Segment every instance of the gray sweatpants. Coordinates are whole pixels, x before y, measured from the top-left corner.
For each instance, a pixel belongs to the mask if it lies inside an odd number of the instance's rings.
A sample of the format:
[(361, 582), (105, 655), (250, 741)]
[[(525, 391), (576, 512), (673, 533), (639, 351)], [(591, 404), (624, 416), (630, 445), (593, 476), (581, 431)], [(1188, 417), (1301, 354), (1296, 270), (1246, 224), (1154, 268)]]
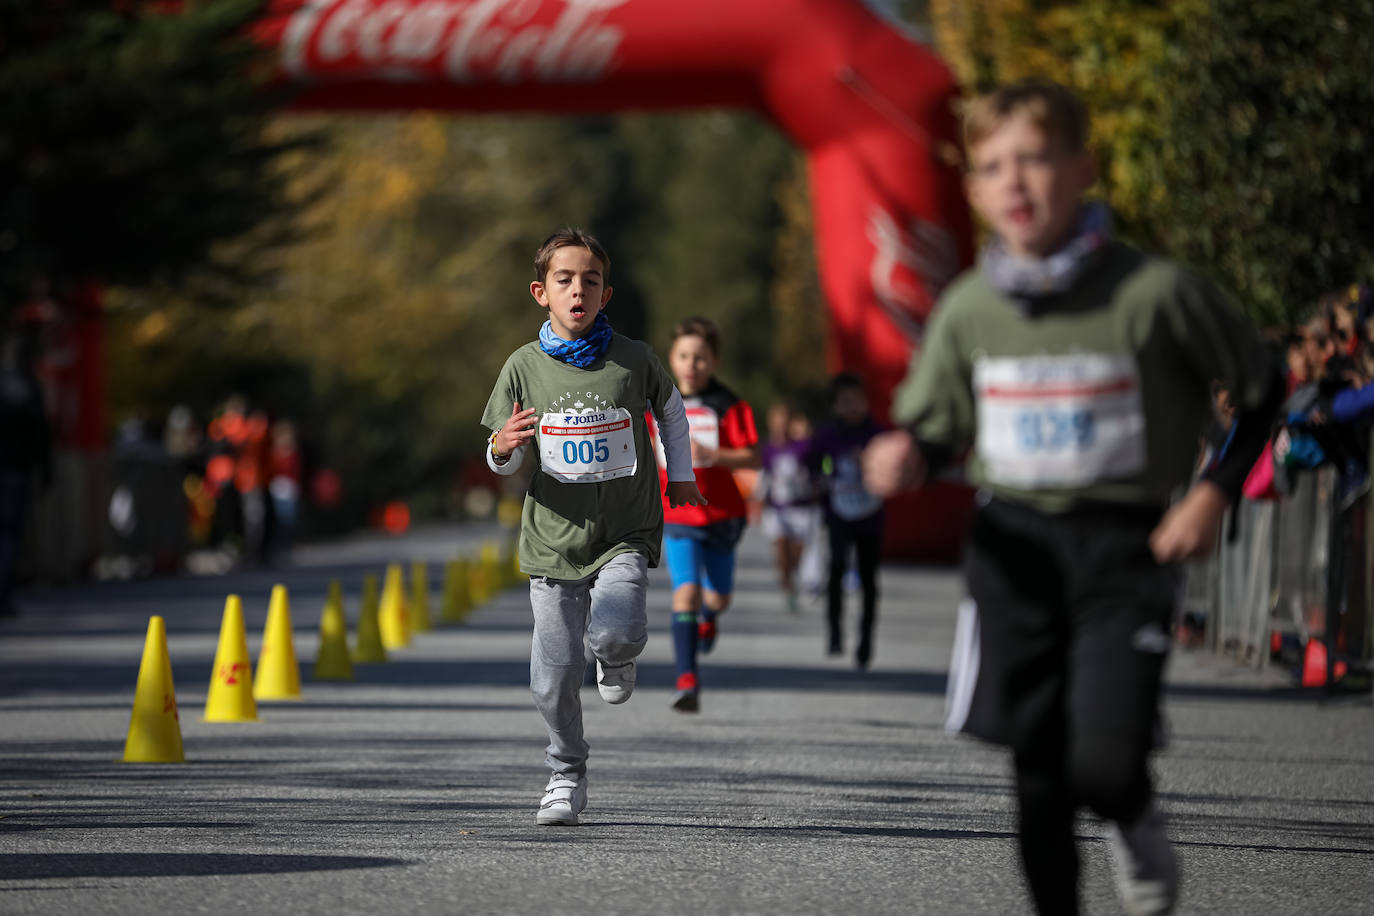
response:
[(588, 746), (584, 738), (580, 693), (585, 673), (584, 641), (593, 656), (609, 666), (620, 666), (638, 657), (647, 642), (647, 557), (632, 552), (616, 555), (591, 576), (576, 580), (530, 577), (534, 629), (531, 656), (531, 689), (536, 707), (544, 718), (550, 740), (546, 753), (546, 763), (556, 774), (585, 775)]

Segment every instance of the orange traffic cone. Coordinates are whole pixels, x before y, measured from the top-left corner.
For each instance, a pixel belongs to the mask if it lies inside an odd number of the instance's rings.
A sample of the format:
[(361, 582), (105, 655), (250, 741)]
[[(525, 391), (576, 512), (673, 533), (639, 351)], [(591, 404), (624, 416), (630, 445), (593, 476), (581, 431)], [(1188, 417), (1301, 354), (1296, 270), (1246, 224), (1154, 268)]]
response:
[(353, 660), (358, 663), (375, 663), (388, 661), (381, 635), (379, 617), (379, 602), (376, 575), (367, 575), (364, 580), (364, 592), (356, 636), (356, 645)]
[(383, 584), (380, 613), (380, 624), (383, 645), (389, 650), (403, 648), (410, 644), (411, 638), (408, 612), (401, 564), (389, 564)]
[(295, 654), (288, 595), (285, 586), (278, 584), (273, 587), (254, 683), (254, 697), (259, 701), (292, 700), (301, 698), (299, 668)]
[(347, 627), (344, 613), (340, 583), (337, 579), (331, 581), (319, 628), (319, 646), (314, 667), (313, 675), (316, 680), (353, 680), (354, 674), (347, 644)]
[[(1313, 687), (1324, 686), (1327, 682), (1327, 648), (1322, 640), (1314, 638), (1308, 640), (1304, 652), (1301, 685), (1305, 687)], [(1334, 678), (1339, 680), (1346, 676), (1348, 668), (1345, 662), (1337, 661), (1334, 667)]]
[(238, 595), (229, 595), (226, 600), (217, 650), (204, 713), (204, 722), (240, 722), (257, 720), (257, 710), (252, 687), (252, 667), (248, 651), (241, 599)]
[(123, 758), (124, 762), (149, 762), (153, 763), (184, 762), (184, 752), (166, 639), (165, 622), (159, 615), (150, 618), (137, 681), (136, 692)]
[(429, 590), (427, 576), (427, 565), (422, 561), (414, 561), (412, 565), (412, 593), (409, 618), (413, 632), (426, 632), (432, 630), (432, 625), (429, 612)]

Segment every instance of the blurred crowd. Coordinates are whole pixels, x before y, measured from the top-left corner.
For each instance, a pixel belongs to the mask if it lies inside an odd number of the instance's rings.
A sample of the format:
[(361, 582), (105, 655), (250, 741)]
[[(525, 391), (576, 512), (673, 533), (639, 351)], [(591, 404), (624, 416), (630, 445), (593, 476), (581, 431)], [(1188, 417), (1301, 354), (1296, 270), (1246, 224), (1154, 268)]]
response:
[[(1374, 425), (1374, 288), (1355, 283), (1325, 295), (1298, 327), (1282, 337), (1288, 395), (1269, 448), (1262, 454), (1246, 481), (1244, 495), (1251, 500), (1273, 500), (1292, 494), (1298, 473), (1332, 465), (1338, 472), (1341, 501), (1346, 506), (1369, 487), (1370, 433)], [(1204, 462), (1224, 450), (1232, 416), (1228, 392), (1217, 390), (1217, 424), (1207, 438)]]
[(183, 557), (206, 572), (220, 571), (236, 564), (275, 564), (287, 559), (299, 521), (302, 490), (302, 458), (295, 425), (288, 417), (273, 417), (238, 394), (227, 398), (204, 424), (187, 405), (175, 406), (157, 426), (145, 417), (133, 417), (122, 422), (111, 455), (111, 492), (107, 518), (115, 538), (97, 574), (124, 575), (128, 562), (159, 568), (179, 563)]

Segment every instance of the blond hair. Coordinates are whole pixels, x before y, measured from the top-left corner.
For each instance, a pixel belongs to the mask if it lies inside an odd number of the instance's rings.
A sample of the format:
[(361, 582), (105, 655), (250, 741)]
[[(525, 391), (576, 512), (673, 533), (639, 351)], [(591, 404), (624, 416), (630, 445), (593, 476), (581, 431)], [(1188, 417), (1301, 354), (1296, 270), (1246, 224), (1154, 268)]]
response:
[(971, 100), (964, 110), (964, 140), (966, 149), (971, 150), (1005, 124), (1012, 116), (1027, 114), (1041, 131), (1073, 153), (1086, 150), (1089, 131), (1089, 117), (1085, 106), (1075, 93), (1066, 87), (1048, 80), (1028, 79), (999, 87)]

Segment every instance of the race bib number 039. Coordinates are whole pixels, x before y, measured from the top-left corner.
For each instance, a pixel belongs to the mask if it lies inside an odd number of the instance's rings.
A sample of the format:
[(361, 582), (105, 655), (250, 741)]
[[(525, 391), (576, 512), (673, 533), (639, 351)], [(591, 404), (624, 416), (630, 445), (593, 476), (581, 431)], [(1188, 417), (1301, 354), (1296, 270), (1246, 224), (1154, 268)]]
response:
[(990, 482), (1024, 488), (1085, 486), (1100, 481), (1126, 477), (1141, 471), (1146, 463), (1145, 428), (1138, 373), (1133, 360), (1125, 355), (1072, 354), (1053, 356), (983, 358), (974, 366), (974, 386), (977, 397), (977, 451)]
[(631, 416), (623, 407), (580, 414), (566, 413), (545, 413), (540, 421), (540, 441), (541, 463), (544, 472), (561, 481), (571, 483), (588, 483), (605, 481), (633, 475), (637, 462)]

